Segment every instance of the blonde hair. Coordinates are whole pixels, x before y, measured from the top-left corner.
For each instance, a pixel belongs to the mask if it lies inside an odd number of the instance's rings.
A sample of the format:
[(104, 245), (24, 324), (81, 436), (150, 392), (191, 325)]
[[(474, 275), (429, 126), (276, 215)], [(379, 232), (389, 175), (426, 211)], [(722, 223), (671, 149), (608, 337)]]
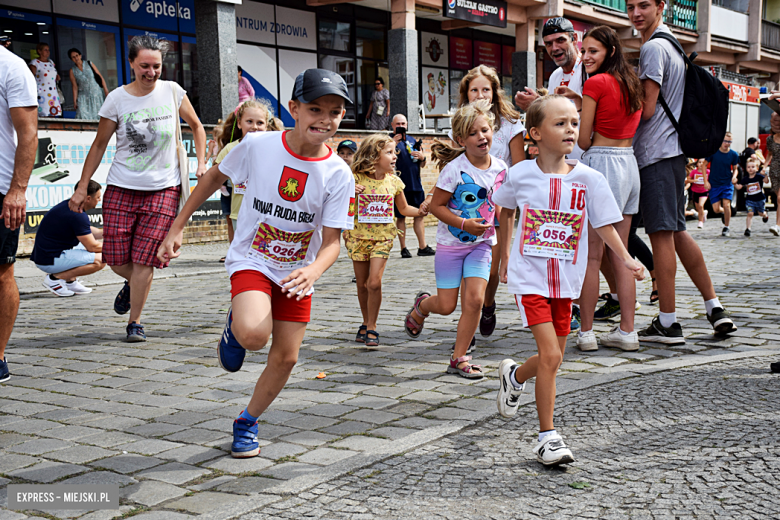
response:
[(746, 161), (746, 166), (750, 163), (755, 163), (760, 169), (760, 160), (755, 155), (751, 155)]
[(370, 176), (374, 174), (376, 170), (376, 164), (382, 150), (390, 143), (395, 144), (394, 139), (385, 134), (377, 133), (369, 136), (361, 142), (355, 154), (352, 166), (352, 170), (353, 174), (356, 178), (361, 175), (366, 176)]
[(491, 110), (494, 116), (494, 125), (497, 130), (501, 124), (501, 117), (514, 124), (520, 119), (520, 115), (513, 107), (502, 87), (497, 73), (494, 68), (483, 65), (480, 65), (471, 69), (461, 81), (459, 89), (459, 108), (468, 104), (468, 93), (471, 81), (480, 76), (482, 76), (489, 80), (493, 94), (492, 98), (490, 102), (492, 105)]
[[(474, 124), (478, 117), (484, 117), (492, 128), (495, 122), (495, 116), (491, 110), (491, 104), (486, 100), (482, 99), (462, 106), (456, 111), (452, 118), (452, 140), (458, 144), (458, 138), (466, 140)], [(431, 155), (440, 170), (450, 162), (465, 152), (465, 148), (458, 146), (454, 146), (436, 139), (431, 148)]]
[(243, 133), (238, 125), (246, 110), (251, 109), (259, 109), (264, 111), (267, 125), (269, 124), (273, 114), (270, 103), (264, 99), (249, 99), (240, 104), (236, 110), (232, 111), (224, 121), (214, 129), (214, 138), (219, 145), (220, 149), (233, 141), (239, 140), (243, 137)]
[(557, 99), (568, 100), (563, 95), (553, 94), (548, 95), (537, 98), (530, 106), (526, 112), (526, 127), (528, 132), (527, 134), (538, 147), (538, 143), (530, 136), (530, 129), (534, 127), (540, 127), (546, 117), (545, 108), (549, 102)]

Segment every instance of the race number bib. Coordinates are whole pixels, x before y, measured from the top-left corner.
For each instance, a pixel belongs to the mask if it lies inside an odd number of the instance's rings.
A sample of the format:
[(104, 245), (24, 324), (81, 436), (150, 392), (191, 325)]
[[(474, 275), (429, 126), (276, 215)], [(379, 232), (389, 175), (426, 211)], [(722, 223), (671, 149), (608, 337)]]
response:
[(239, 195), (245, 195), (246, 193), (246, 183), (237, 183), (239, 184), (234, 184), (233, 191), (234, 194)]
[(273, 269), (284, 270), (292, 270), (303, 267), (314, 230), (295, 233), (287, 232), (276, 228), (266, 223), (259, 222), (256, 233), (248, 252), (247, 257), (256, 259)]
[(694, 176), (694, 184), (700, 185), (704, 185), (704, 175), (699, 173)]
[(524, 217), (521, 250), (523, 255), (551, 258), (556, 258), (560, 260), (574, 260), (579, 242), (583, 224), (583, 216), (579, 214), (551, 210), (533, 209), (527, 209)]
[(393, 205), (393, 195), (388, 194), (384, 195), (378, 194), (360, 194), (358, 197), (358, 223), (392, 223), (394, 218)]
[(753, 195), (758, 194), (761, 192), (761, 188), (760, 183), (756, 182), (752, 183), (747, 184), (747, 194), (749, 195)]

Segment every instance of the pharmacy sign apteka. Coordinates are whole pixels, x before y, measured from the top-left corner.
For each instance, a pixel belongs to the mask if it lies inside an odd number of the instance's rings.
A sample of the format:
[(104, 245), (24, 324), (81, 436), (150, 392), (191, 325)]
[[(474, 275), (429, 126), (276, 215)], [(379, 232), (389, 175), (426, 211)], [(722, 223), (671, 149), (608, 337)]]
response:
[(443, 0), (443, 13), (445, 17), (498, 27), (505, 28), (507, 25), (507, 3), (499, 0)]

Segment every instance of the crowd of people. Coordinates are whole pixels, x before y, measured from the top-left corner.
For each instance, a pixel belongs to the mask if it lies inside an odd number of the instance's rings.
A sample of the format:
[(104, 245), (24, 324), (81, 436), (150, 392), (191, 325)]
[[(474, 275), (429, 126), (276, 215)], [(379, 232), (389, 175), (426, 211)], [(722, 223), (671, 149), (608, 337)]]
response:
[[(311, 314), (314, 285), (339, 256), (342, 236), (353, 265), (362, 320), (354, 340), (369, 348), (378, 348), (383, 275), (396, 235), (405, 233), (405, 218), (414, 218), (420, 256), (434, 255), (435, 295), (423, 290), (415, 296), (402, 324), (410, 338), (420, 337), (429, 314), (450, 315), (461, 301), (456, 338), (445, 371), (471, 380), (485, 377), (481, 366), (471, 363), (477, 332), (490, 337), (496, 326), (496, 290), (502, 282), (514, 298), (523, 324), (536, 340), (537, 353), (521, 364), (505, 358), (498, 367), (497, 409), (503, 417), (514, 417), (527, 380), (534, 378), (540, 432), (534, 454), (543, 465), (569, 464), (576, 459), (553, 424), (557, 372), (563, 361), (568, 335), (577, 328), (576, 347), (587, 352), (606, 346), (634, 352), (642, 342), (682, 345), (686, 340), (674, 308), (677, 257), (701, 294), (708, 321), (717, 336), (738, 330), (718, 298), (700, 249), (685, 227), (685, 190), (693, 185), (699, 215), (706, 195), (723, 218), (727, 235), (733, 187), (746, 190), (748, 236), (753, 215), (767, 220), (758, 158), (746, 157), (743, 176), (728, 133), (718, 151), (689, 171), (673, 123), (657, 101), (662, 97), (677, 117), (682, 109), (686, 62), (670, 41), (652, 35), (671, 32), (662, 22), (664, 2), (627, 0), (627, 13), (642, 40), (638, 70), (630, 67), (614, 29), (599, 25), (584, 34), (581, 52), (573, 25), (564, 18), (550, 18), (541, 31), (546, 49), (557, 65), (547, 93), (528, 88), (516, 94), (514, 103), (525, 112), (525, 123), (503, 91), (494, 69), (478, 65), (463, 78), (448, 140), (436, 140), (429, 153), (440, 172), (435, 187), (426, 194), (419, 176), (426, 159), (420, 142), (407, 134), (404, 114), (389, 117), (389, 101), (377, 95), (371, 117), (387, 118), (393, 130), (339, 143), (336, 153), (325, 143), (335, 135), (352, 99), (341, 75), (322, 69), (308, 69), (297, 76), (288, 109), (296, 125), (285, 132), (267, 104), (250, 96), (224, 119), (206, 153), (199, 154), (194, 191), (177, 158), (179, 116), (192, 127), (196, 150), (207, 150), (205, 132), (181, 86), (159, 79), (168, 44), (149, 35), (132, 38), (128, 58), (136, 80), (107, 94), (99, 110), (100, 125), (72, 198), (49, 211), (37, 236), (32, 260), (46, 274), (43, 284), (62, 297), (89, 292), (77, 279), (108, 266), (126, 281), (113, 302), (116, 314), (129, 314), (125, 338), (130, 342), (147, 340), (141, 318), (155, 268), (164, 268), (180, 254), (187, 219), (215, 192), (223, 192), (231, 243), (224, 261), (231, 281), (231, 303), (216, 357), (226, 372), (240, 371), (247, 352), (270, 346), (266, 366), (247, 405), (234, 422), (231, 454), (239, 459), (259, 455), (258, 420), (283, 389), (295, 365)], [(25, 188), (34, 161), (40, 97), (21, 60), (0, 47), (0, 142), (11, 153), (0, 156), (0, 199), (4, 224), (0, 230), (0, 383), (11, 377), (4, 354), (20, 301), (13, 276), (19, 229), (25, 214)], [(660, 312), (646, 328), (635, 332), (636, 280), (643, 280), (645, 267), (652, 275)], [(104, 194), (92, 177), (113, 134), (117, 143)], [(593, 331), (593, 320), (619, 314), (620, 323), (598, 339)], [(429, 213), (438, 219), (435, 250), (426, 243), (422, 222)], [(137, 113), (162, 105), (167, 113), (151, 130)], [(91, 228), (84, 213), (103, 200), (103, 231)], [(610, 284), (605, 304), (597, 310), (600, 271)], [(525, 137), (539, 150), (534, 160), (526, 160)], [(653, 253), (635, 233), (641, 223), (649, 236)], [(771, 135), (768, 162), (780, 144)], [(402, 240), (401, 258), (412, 257)], [(780, 116), (773, 117), (773, 126), (780, 134)]]

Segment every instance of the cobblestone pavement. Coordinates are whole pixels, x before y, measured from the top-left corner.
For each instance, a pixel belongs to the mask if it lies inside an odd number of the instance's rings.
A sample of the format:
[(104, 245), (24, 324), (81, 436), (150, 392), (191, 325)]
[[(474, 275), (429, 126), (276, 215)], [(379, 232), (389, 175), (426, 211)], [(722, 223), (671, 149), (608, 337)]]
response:
[[(115, 483), (120, 486), (122, 514), (145, 520), (185, 518), (197, 514), (209, 519), (234, 518), (259, 509), (256, 516), (406, 517), (406, 509), (431, 514), (505, 517), (529, 515), (518, 498), (527, 486), (537, 491), (536, 501), (562, 517), (608, 516), (600, 507), (627, 507), (620, 514), (653, 512), (651, 504), (674, 516), (706, 483), (724, 489), (722, 494), (700, 502), (734, 518), (727, 506), (756, 508), (773, 492), (779, 464), (760, 449), (777, 450), (777, 425), (766, 407), (764, 387), (776, 392), (779, 379), (766, 375), (767, 356), (778, 352), (780, 269), (775, 261), (779, 243), (759, 221), (751, 238), (719, 236), (719, 225), (693, 232), (703, 249), (721, 299), (740, 328), (730, 339), (712, 337), (701, 298), (680, 269), (677, 313), (689, 340), (684, 347), (644, 346), (636, 354), (610, 349), (584, 354), (569, 348), (558, 382), (561, 398), (557, 417), (579, 460), (568, 472), (547, 472), (530, 460), (531, 434), (535, 431), (532, 384), (515, 421), (495, 420), (495, 368), (505, 356), (522, 361), (536, 350), (530, 333), (523, 330), (515, 307), (503, 288), (499, 291), (497, 332), (489, 338), (478, 337), (474, 361), (484, 366), (488, 376), (479, 383), (444, 374), (458, 315), (430, 318), (420, 339), (411, 342), (401, 327), (413, 295), (420, 289), (434, 290), (433, 258), (399, 259), (397, 245), (385, 274), (384, 304), (379, 324), (382, 348), (370, 352), (352, 341), (360, 321), (351, 264), (344, 254), (318, 286), (310, 325), (292, 378), (280, 397), (262, 417), (260, 457), (241, 461), (228, 456), (232, 420), (247, 403), (266, 353), (249, 353), (244, 369), (235, 375), (220, 370), (214, 348), (229, 304), (228, 278), (217, 262), (225, 245), (185, 247), (183, 259), (154, 283), (144, 317), (149, 342), (131, 345), (123, 342), (125, 320), (110, 310), (118, 285), (98, 285), (90, 296), (57, 298), (49, 294), (34, 294), (36, 268), (20, 263), (21, 288), (26, 293), (7, 354), (13, 378), (0, 388), (0, 507), (5, 508), (7, 483)], [(646, 324), (658, 310), (648, 303), (650, 280), (639, 284), (638, 327)], [(49, 518), (111, 519), (118, 512), (48, 511)], [(15, 520), (42, 513), (0, 510), (0, 520)], [(560, 504), (537, 499), (561, 494), (560, 489), (580, 499)], [(692, 399), (669, 392), (676, 384), (697, 389)], [(716, 371), (734, 362), (734, 385)], [(700, 441), (708, 427), (718, 432), (706, 450)], [(707, 425), (700, 431), (684, 427), (694, 416)], [(100, 284), (118, 283), (112, 273), (101, 273)], [(574, 480), (592, 486), (576, 491), (566, 485)], [(615, 449), (626, 449), (631, 456), (616, 462)], [(398, 495), (419, 493), (422, 500), (398, 500)], [(363, 498), (347, 504), (356, 484)], [(684, 468), (703, 477), (686, 481)], [(597, 323), (597, 331), (607, 331), (611, 323)], [(586, 412), (573, 407), (587, 401)], [(511, 427), (521, 434), (504, 435)]]

